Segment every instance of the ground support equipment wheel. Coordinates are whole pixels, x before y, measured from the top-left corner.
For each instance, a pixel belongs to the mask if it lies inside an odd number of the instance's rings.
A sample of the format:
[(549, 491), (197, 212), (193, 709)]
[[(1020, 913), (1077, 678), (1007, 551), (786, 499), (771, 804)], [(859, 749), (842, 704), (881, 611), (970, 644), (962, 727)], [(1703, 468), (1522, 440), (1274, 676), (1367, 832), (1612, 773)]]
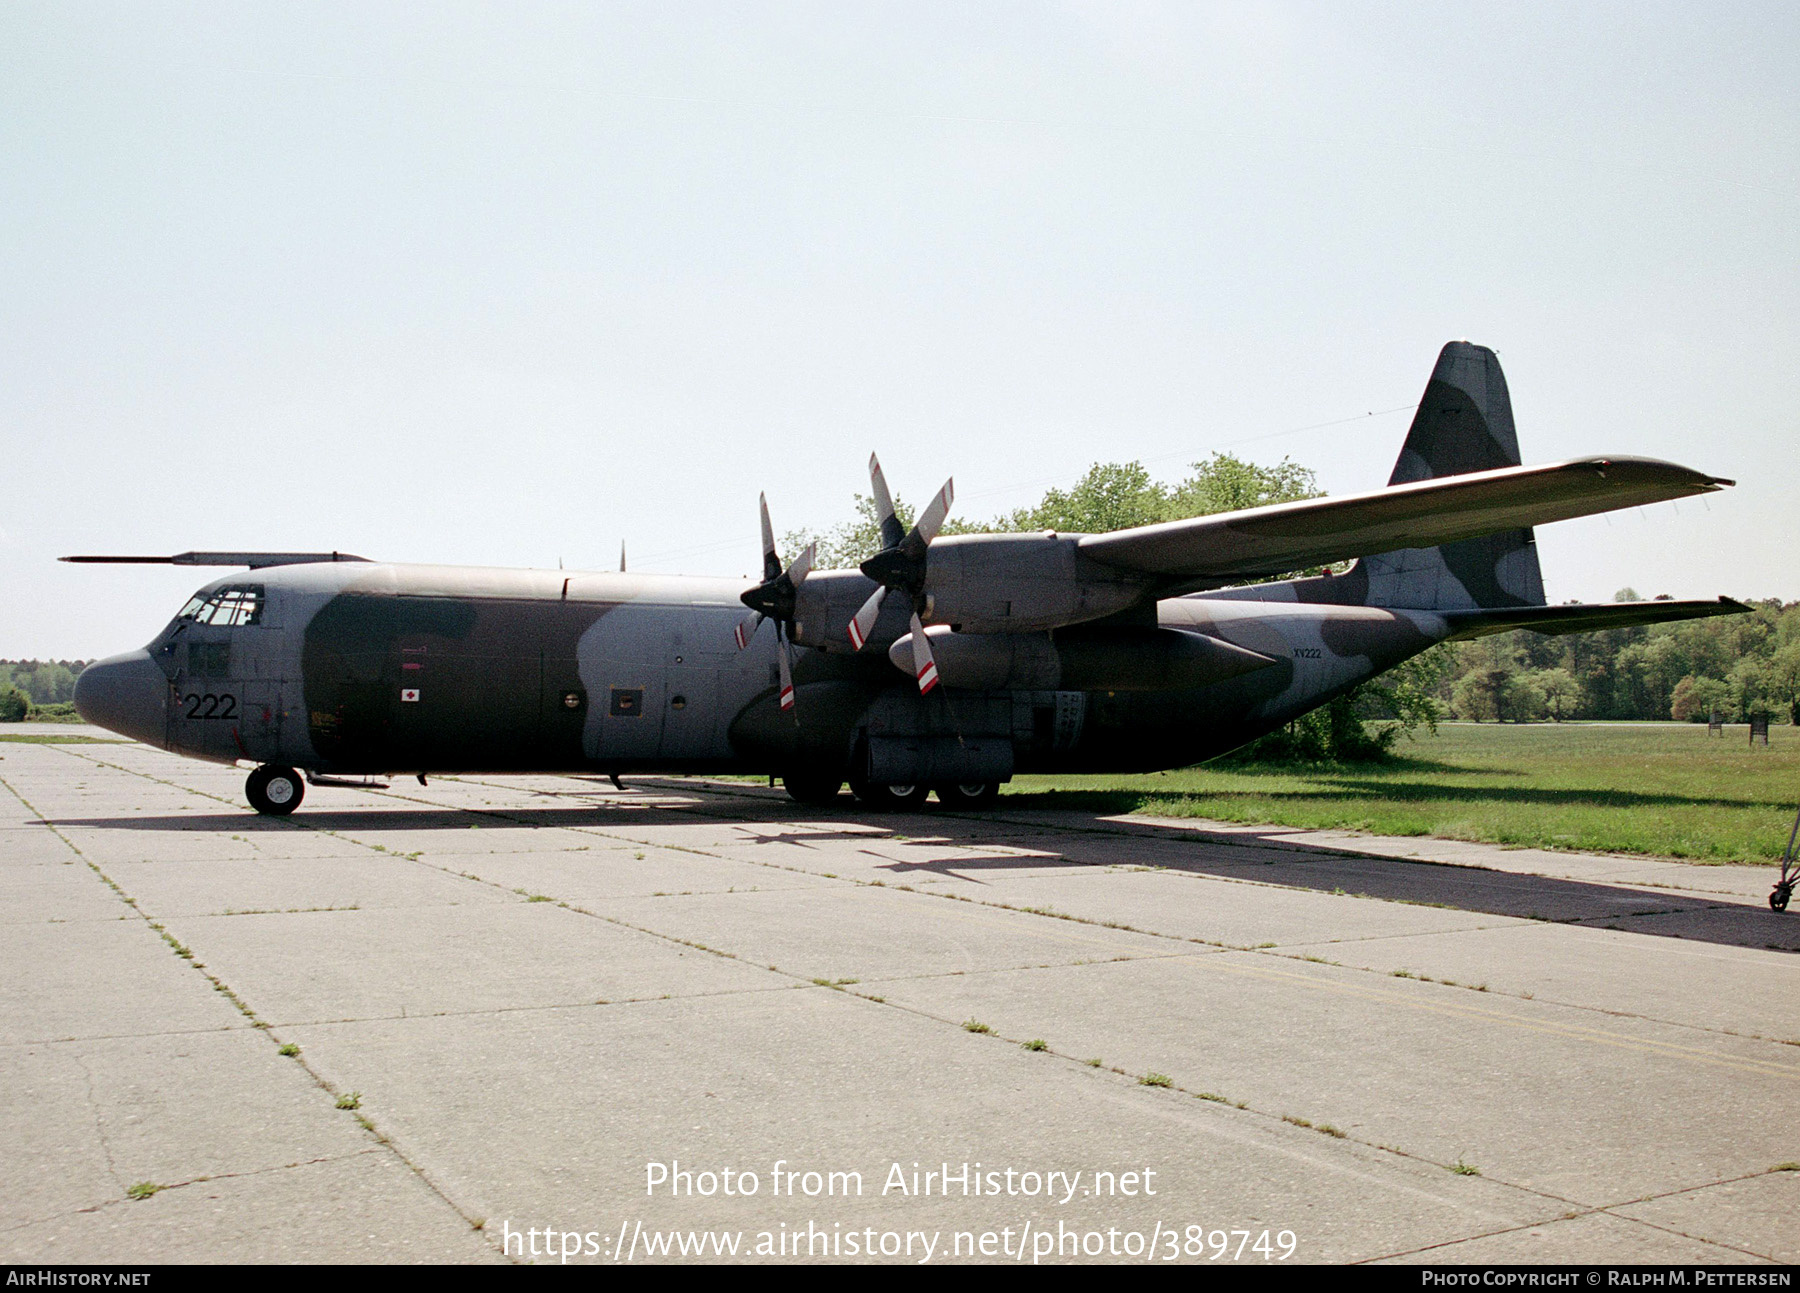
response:
[(947, 809), (971, 810), (990, 807), (998, 798), (1000, 790), (999, 783), (958, 783), (958, 784), (938, 786), (935, 790), (940, 805)]
[(1772, 910), (1779, 913), (1786, 910), (1796, 884), (1800, 882), (1800, 858), (1796, 858), (1796, 840), (1800, 838), (1800, 812), (1797, 812), (1794, 828), (1790, 831), (1790, 840), (1780, 859), (1780, 870), (1777, 881), (1768, 900)]
[(796, 802), (807, 806), (824, 807), (834, 804), (838, 800), (842, 784), (842, 779), (825, 775), (793, 773), (782, 776), (782, 784), (790, 798)]
[(252, 807), (260, 814), (278, 816), (290, 815), (300, 804), (304, 796), (305, 783), (300, 774), (294, 769), (279, 765), (265, 764), (252, 771), (247, 778), (246, 795)]

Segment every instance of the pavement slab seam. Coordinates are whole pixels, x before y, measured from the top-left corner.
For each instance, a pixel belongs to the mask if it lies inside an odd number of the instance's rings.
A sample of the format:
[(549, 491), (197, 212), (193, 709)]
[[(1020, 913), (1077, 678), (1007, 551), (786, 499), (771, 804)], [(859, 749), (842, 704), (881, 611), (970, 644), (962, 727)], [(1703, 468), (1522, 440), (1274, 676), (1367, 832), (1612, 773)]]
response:
[[(294, 1028), (353, 1024), (422, 1022), (443, 1019), (475, 1018), (563, 1011), (576, 1011), (642, 1005), (676, 999), (675, 994), (664, 994), (635, 997), (622, 997), (588, 1001), (547, 1002), (450, 1010), (406, 1011), (396, 1014), (343, 1016), (339, 1017), (283, 1020), (276, 1028)], [(763, 987), (680, 993), (681, 1000), (703, 1000), (711, 998), (750, 997), (816, 986), (834, 986), (803, 979), (788, 972), (776, 970), (777, 974), (793, 980)]]
[(1489, 1239), (1511, 1234), (1523, 1234), (1590, 1217), (1601, 1216), (1624, 1223), (1631, 1227), (1669, 1234), (1765, 1261), (1778, 1261), (1768, 1255), (1715, 1239), (1686, 1234), (1678, 1230), (1618, 1214), (1604, 1208), (1585, 1208), (1570, 1212), (1546, 1222), (1530, 1222), (1411, 1249), (1358, 1259), (1351, 1264), (1363, 1265), (1412, 1259), (1420, 1264), (1429, 1263), (1429, 1254), (1455, 1248), (1476, 1240)]
[(11, 1050), (26, 1050), (39, 1047), (59, 1047), (103, 1041), (124, 1040), (147, 1040), (161, 1038), (195, 1036), (249, 1031), (253, 1025), (234, 1024), (226, 1027), (177, 1029), (166, 1029), (138, 1032), (118, 1032), (0, 1040), (0, 1056)]

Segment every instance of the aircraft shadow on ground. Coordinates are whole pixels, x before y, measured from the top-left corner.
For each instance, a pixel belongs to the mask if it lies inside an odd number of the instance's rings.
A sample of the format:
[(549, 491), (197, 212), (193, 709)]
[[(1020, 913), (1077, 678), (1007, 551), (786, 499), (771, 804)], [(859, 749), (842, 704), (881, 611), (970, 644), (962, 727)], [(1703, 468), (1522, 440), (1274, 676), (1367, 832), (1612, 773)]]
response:
[[(1676, 938), (1757, 949), (1800, 951), (1800, 917), (1700, 893), (1534, 875), (1359, 852), (1343, 845), (1314, 846), (1292, 840), (1290, 828), (1236, 829), (1229, 840), (1199, 838), (1184, 827), (1133, 823), (1128, 836), (1155, 842), (1146, 857), (1120, 858), (1114, 864), (1143, 865), (1200, 876), (1258, 882), (1311, 891)], [(1097, 814), (1076, 828), (1124, 835), (1115, 824)], [(947, 869), (980, 870), (981, 859), (959, 859), (941, 864)], [(1033, 860), (1038, 867), (1054, 865), (1048, 857)], [(911, 869), (934, 870), (936, 866), (923, 863)]]
[[(1002, 836), (1034, 850), (1029, 854), (984, 854), (914, 862), (874, 855), (888, 876), (929, 875), (981, 883), (1018, 871), (1134, 866), (1342, 895), (1759, 949), (1800, 951), (1800, 917), (1700, 894), (1540, 876), (1358, 853), (1341, 846), (1315, 847), (1294, 841), (1286, 828), (1235, 830), (1230, 842), (1196, 837), (1189, 828), (1136, 823), (1125, 832), (1099, 812), (1056, 826), (1010, 815), (864, 814), (846, 798), (837, 808), (807, 810), (817, 823), (794, 829), (792, 804), (772, 796), (736, 796), (679, 805), (615, 799), (579, 805), (498, 810), (424, 807), (383, 807), (306, 813), (300, 820), (271, 819), (248, 813), (48, 819), (45, 824), (73, 830), (184, 831), (238, 834), (307, 830), (345, 834), (470, 829), (693, 826), (698, 818), (752, 829), (745, 843), (777, 843), (801, 847), (836, 840), (878, 845), (903, 833), (909, 843), (935, 838), (980, 850)], [(1105, 860), (1067, 856), (1051, 843), (1069, 827), (1101, 845)], [(1148, 844), (1141, 856), (1129, 855), (1132, 840)], [(835, 827), (832, 820), (854, 813), (856, 821)], [(1058, 796), (1054, 807), (1067, 811), (1067, 796)]]
[(1426, 804), (1430, 803), (1463, 804), (1485, 801), (1532, 807), (1675, 808), (1749, 809), (1793, 813), (1792, 802), (1594, 789), (1568, 789), (1454, 785), (1438, 783), (1330, 780), (1311, 790), (1052, 790), (1008, 796), (1008, 807), (1069, 809), (1114, 813), (1140, 808), (1192, 804), (1195, 800), (1303, 802), (1333, 798)]

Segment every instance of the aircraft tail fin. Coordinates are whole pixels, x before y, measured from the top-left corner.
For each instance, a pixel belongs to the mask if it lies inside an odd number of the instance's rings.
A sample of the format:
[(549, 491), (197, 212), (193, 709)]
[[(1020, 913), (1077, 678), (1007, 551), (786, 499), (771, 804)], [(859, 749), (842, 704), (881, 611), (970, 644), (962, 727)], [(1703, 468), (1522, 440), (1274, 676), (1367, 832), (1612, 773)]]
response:
[[(1443, 346), (1389, 481), (1391, 485), (1519, 465), (1521, 461), (1507, 383), (1494, 351), (1461, 340)], [(1544, 605), (1545, 598), (1534, 536), (1528, 527), (1424, 549), (1407, 549), (1374, 556), (1357, 564), (1367, 571), (1367, 604), (1431, 610), (1461, 610)]]
[[(1427, 548), (1403, 549), (1360, 559), (1342, 575), (1297, 581), (1298, 600), (1441, 611), (1457, 611), (1545, 605), (1543, 583), (1532, 529), (1522, 528)], [(1506, 380), (1493, 350), (1464, 341), (1453, 341), (1443, 346), (1388, 484), (1395, 485), (1520, 465), (1520, 455)]]

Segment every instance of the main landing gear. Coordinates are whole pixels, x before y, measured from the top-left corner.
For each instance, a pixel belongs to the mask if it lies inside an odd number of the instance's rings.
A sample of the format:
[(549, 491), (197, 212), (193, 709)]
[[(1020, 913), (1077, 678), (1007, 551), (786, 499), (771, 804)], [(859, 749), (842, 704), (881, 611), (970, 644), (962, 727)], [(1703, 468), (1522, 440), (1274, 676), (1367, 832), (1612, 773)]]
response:
[[(888, 812), (908, 812), (920, 810), (934, 790), (940, 805), (947, 810), (976, 810), (991, 807), (1000, 794), (998, 783), (972, 783), (934, 786), (918, 784), (875, 785), (854, 778), (849, 785), (856, 799), (863, 807)], [(782, 776), (782, 783), (790, 798), (800, 804), (812, 807), (830, 807), (839, 801), (842, 781), (827, 775), (789, 773)]]
[(265, 763), (252, 771), (246, 780), (246, 795), (252, 807), (261, 815), (284, 816), (292, 813), (300, 804), (304, 796), (305, 783), (300, 773), (292, 768)]

